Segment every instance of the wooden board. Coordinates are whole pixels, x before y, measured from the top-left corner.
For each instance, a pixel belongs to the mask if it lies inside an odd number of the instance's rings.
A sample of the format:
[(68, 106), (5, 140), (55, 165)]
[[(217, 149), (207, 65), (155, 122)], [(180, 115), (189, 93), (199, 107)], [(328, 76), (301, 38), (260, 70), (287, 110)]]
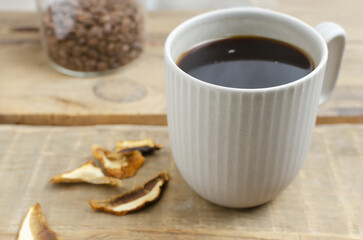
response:
[[(116, 239), (195, 239), (230, 240), (234, 239), (263, 240), (348, 240), (363, 239), (363, 174), (363, 125), (346, 125), (320, 126), (315, 129), (307, 160), (297, 178), (286, 190), (273, 201), (260, 207), (242, 210), (222, 208), (209, 203), (198, 196), (188, 187), (177, 170), (172, 158), (166, 127), (125, 126), (63, 127), (31, 127), (2, 125), (0, 129), (0, 239), (15, 239), (20, 222), (28, 207), (39, 201), (50, 226), (65, 240), (90, 239), (95, 240)], [(125, 180), (125, 190), (141, 184), (164, 169), (170, 173), (171, 180), (159, 202), (141, 211), (121, 217), (93, 211), (88, 204), (88, 200), (110, 197), (124, 190), (110, 187), (81, 184), (71, 185), (54, 185), (47, 183), (52, 176), (73, 168), (88, 160), (91, 156), (90, 147), (94, 142), (111, 148), (118, 139), (134, 139), (149, 137), (166, 146), (163, 150), (147, 158), (146, 162), (135, 177)]]
[[(118, 73), (106, 76), (88, 79), (83, 79), (68, 77), (57, 72), (50, 67), (41, 48), (37, 26), (36, 13), (0, 13), (0, 123), (16, 123), (46, 125), (80, 125), (124, 123), (166, 125), (166, 107), (164, 89), (163, 54), (163, 45), (166, 37), (173, 28), (183, 21), (197, 14), (197, 12), (169, 12), (151, 12), (148, 21), (148, 32), (149, 38), (147, 49), (140, 59)], [(360, 12), (363, 4), (360, 0), (351, 0), (348, 4), (340, 0), (304, 1), (271, 0), (255, 1), (251, 3), (293, 15), (305, 21), (313, 26), (327, 20), (338, 22), (346, 29), (348, 36), (347, 48), (340, 79), (337, 88), (329, 102), (320, 107), (318, 123), (363, 123), (363, 70), (362, 66), (363, 58), (363, 35), (361, 29), (363, 16)]]

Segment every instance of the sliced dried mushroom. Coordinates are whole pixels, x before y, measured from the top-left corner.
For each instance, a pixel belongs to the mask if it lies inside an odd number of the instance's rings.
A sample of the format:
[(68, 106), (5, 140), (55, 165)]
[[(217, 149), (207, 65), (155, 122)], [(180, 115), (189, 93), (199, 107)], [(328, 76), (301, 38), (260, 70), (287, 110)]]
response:
[(39, 204), (37, 202), (37, 204), (29, 208), (27, 212), (22, 221), (18, 235), (18, 240), (57, 240), (58, 238), (55, 232), (50, 229), (47, 223), (44, 215)]
[(148, 155), (154, 153), (154, 151), (159, 150), (164, 146), (156, 144), (155, 144), (153, 140), (148, 138), (149, 139), (130, 141), (121, 141), (117, 142), (116, 147), (116, 152), (125, 152), (137, 150), (141, 152), (144, 155)]
[(92, 152), (93, 156), (99, 160), (103, 166), (106, 171), (108, 175), (121, 179), (134, 176), (138, 170), (143, 164), (145, 159), (139, 151), (121, 152), (111, 152), (108, 150), (97, 145), (92, 145)]
[(92, 208), (96, 210), (108, 212), (121, 216), (131, 212), (135, 211), (144, 207), (150, 203), (156, 201), (161, 195), (163, 187), (169, 180), (168, 174), (166, 172), (162, 172), (156, 177), (150, 180), (142, 186), (130, 191), (110, 199), (102, 200), (90, 200), (89, 202)]
[(62, 174), (56, 176), (51, 179), (50, 182), (55, 183), (78, 183), (83, 182), (93, 184), (102, 184), (114, 186), (122, 186), (122, 181), (116, 178), (110, 177), (105, 175), (100, 167), (96, 166), (93, 160), (91, 160), (72, 170)]

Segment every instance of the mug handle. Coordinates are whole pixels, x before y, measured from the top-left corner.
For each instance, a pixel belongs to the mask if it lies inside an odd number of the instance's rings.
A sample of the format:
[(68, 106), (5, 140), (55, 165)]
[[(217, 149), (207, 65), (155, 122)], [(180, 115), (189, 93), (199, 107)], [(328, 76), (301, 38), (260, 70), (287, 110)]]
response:
[(330, 96), (337, 82), (344, 52), (346, 39), (346, 34), (344, 29), (339, 25), (332, 22), (323, 22), (315, 27), (317, 31), (318, 31), (325, 41), (327, 45), (328, 49), (328, 57), (325, 74), (322, 90), (321, 96), (319, 101), (319, 105), (325, 103)]

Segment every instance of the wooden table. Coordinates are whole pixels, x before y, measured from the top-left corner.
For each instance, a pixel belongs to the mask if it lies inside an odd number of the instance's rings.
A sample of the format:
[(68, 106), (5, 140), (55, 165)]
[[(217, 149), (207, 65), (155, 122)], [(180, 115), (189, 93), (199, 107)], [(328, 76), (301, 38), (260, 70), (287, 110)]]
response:
[[(74, 125), (121, 124), (166, 125), (166, 108), (164, 92), (163, 45), (167, 35), (177, 24), (201, 12), (154, 12), (150, 14), (148, 24), (149, 39), (145, 53), (136, 61), (117, 73), (97, 78), (81, 79), (65, 76), (52, 69), (48, 64), (40, 44), (35, 13), (0, 13), (0, 124), (0, 225), (0, 240), (15, 239), (20, 222), (28, 207), (39, 201), (51, 227), (63, 239), (94, 239), (196, 239), (227, 240), (231, 239), (260, 240), (363, 240), (363, 80), (363, 38), (362, 29), (363, 15), (361, 11), (363, 4), (360, 0), (341, 1), (337, 0), (262, 0), (250, 0), (254, 5), (266, 7), (298, 17), (313, 26), (325, 20), (335, 21), (346, 29), (348, 37), (346, 52), (339, 82), (329, 102), (319, 108), (317, 123), (331, 125), (320, 125), (315, 128), (311, 146), (304, 167), (294, 182), (273, 201), (260, 207), (242, 210), (221, 208), (202, 199), (190, 189), (178, 172), (172, 158), (166, 126), (151, 126), (119, 125), (74, 127)], [(80, 184), (55, 186), (47, 183), (52, 176), (73, 168), (91, 158), (90, 148), (93, 142), (110, 148), (119, 139), (134, 139), (149, 137), (166, 146), (163, 150), (149, 157), (136, 176), (124, 181), (125, 189)], [(120, 217), (93, 211), (88, 204), (88, 200), (110, 197), (141, 184), (164, 169), (170, 173), (171, 181), (159, 202), (139, 212)], [(47, 126), (18, 126), (14, 124), (49, 125), (67, 125), (73, 127)]]
[[(316, 127), (307, 159), (302, 170), (292, 184), (273, 201), (260, 207), (242, 210), (222, 208), (205, 201), (190, 189), (177, 170), (171, 155), (167, 129), (162, 126), (118, 126), (68, 127), (39, 127), (13, 126), (2, 125), (0, 129), (0, 212), (0, 240), (15, 239), (20, 222), (28, 207), (39, 202), (51, 228), (64, 240), (89, 239), (93, 240), (126, 239), (195, 239), (228, 240), (236, 239), (251, 240), (357, 240), (363, 238), (363, 148), (363, 125), (324, 125)], [(125, 189), (82, 184), (68, 185), (53, 185), (47, 182), (52, 176), (73, 168), (88, 160), (91, 156), (90, 145), (96, 143), (111, 148), (117, 140), (150, 137), (164, 145), (164, 149), (147, 158), (145, 163), (136, 176), (124, 181)], [(94, 212), (88, 204), (88, 200), (107, 198), (141, 184), (164, 169), (170, 174), (171, 180), (159, 202), (141, 211), (120, 217), (105, 213)]]
[[(48, 65), (40, 43), (36, 17), (35, 13), (1, 13), (0, 18), (0, 123), (32, 124), (39, 125), (80, 125), (103, 124), (143, 124), (166, 125), (166, 107), (164, 89), (163, 54), (163, 46), (165, 39), (170, 31), (181, 22), (197, 14), (197, 12), (154, 12), (149, 15), (148, 28), (149, 39), (146, 51), (138, 60), (119, 72), (115, 74), (89, 79), (79, 79), (66, 76), (55, 71)], [(313, 26), (326, 20), (334, 21), (340, 24), (346, 29), (348, 37), (346, 52), (339, 82), (335, 91), (328, 103), (320, 107), (317, 123), (363, 123), (363, 47), (363, 38), (362, 29), (363, 15), (360, 10), (363, 6), (361, 0), (352, 0), (348, 2), (336, 0), (327, 0), (317, 1), (313, 0), (301, 1), (280, 0), (270, 1), (251, 1), (257, 6), (262, 5), (300, 18)]]

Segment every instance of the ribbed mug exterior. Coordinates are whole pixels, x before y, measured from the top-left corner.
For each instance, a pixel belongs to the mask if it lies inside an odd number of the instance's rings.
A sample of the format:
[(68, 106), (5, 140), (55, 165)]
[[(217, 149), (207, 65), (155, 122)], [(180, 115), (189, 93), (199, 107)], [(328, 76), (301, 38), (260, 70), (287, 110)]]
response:
[(199, 194), (208, 200), (219, 205), (231, 207), (249, 207), (262, 204), (272, 199), (290, 184), (300, 169), (306, 156), (315, 122), (324, 72), (322, 71), (314, 77), (291, 87), (271, 92), (250, 92), (242, 93), (225, 90), (217, 90), (196, 82), (188, 81), (166, 64), (168, 115), (168, 125), (172, 149), (177, 167), (190, 186)]
[(301, 168), (306, 157), (316, 118), (320, 95), (324, 78), (326, 59), (310, 74), (300, 81), (294, 82), (282, 87), (243, 90), (217, 86), (197, 80), (177, 68), (174, 61), (165, 56), (166, 80), (167, 114), (169, 132), (173, 155), (178, 169), (186, 181), (199, 195), (212, 202), (222, 206), (239, 208), (256, 206), (272, 200), (292, 182)]

